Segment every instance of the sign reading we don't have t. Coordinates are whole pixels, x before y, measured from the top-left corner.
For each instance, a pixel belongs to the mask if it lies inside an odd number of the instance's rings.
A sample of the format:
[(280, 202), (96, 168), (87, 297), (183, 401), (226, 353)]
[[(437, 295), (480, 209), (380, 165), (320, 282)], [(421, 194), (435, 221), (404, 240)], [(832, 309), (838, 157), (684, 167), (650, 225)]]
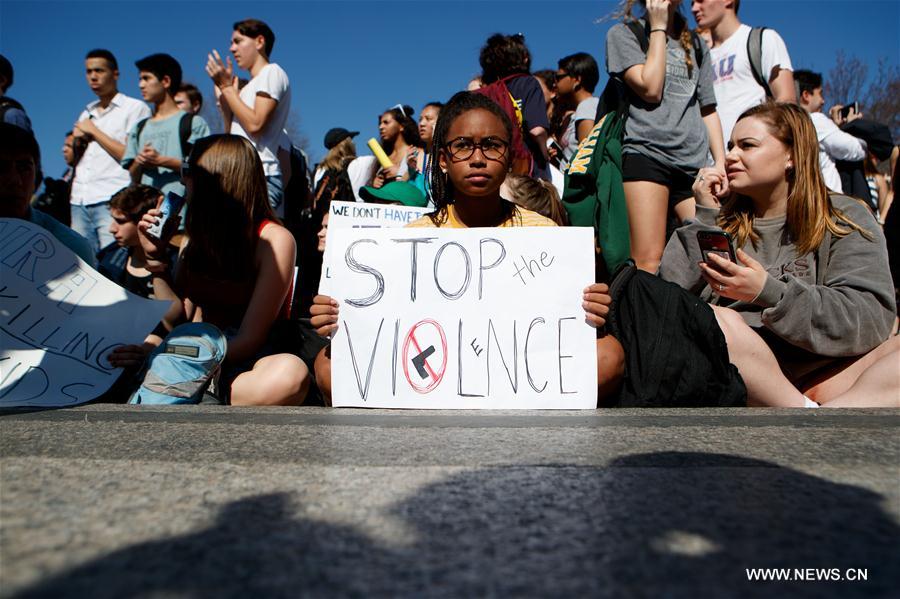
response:
[(597, 388), (595, 330), (586, 322), (582, 305), (583, 289), (593, 281), (593, 237), (590, 228), (538, 228), (334, 230), (330, 232), (332, 284), (331, 291), (340, 304), (339, 330), (332, 338), (332, 389), (334, 406), (461, 409), (588, 409), (596, 407)]

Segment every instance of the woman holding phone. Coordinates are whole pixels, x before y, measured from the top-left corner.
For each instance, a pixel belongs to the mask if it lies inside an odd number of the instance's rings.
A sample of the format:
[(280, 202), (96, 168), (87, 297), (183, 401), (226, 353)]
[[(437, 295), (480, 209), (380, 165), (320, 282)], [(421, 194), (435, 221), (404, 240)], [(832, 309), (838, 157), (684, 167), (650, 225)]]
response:
[[(868, 208), (857, 199), (829, 193), (821, 177), (815, 129), (808, 115), (794, 104), (768, 103), (744, 111), (735, 126), (726, 159), (726, 172), (729, 194), (720, 205), (714, 191), (723, 186), (722, 175), (714, 168), (701, 169), (693, 186), (697, 207), (697, 219), (676, 231), (664, 253), (659, 274), (712, 303), (730, 351), (757, 356), (745, 365), (738, 364), (752, 398), (752, 385), (782, 385), (786, 405), (819, 404), (827, 406), (898, 406), (900, 395), (900, 337), (890, 335), (895, 330), (896, 308), (884, 237)], [(702, 253), (697, 232), (727, 233), (734, 243), (736, 262), (724, 258), (717, 252)], [(792, 385), (786, 385), (781, 377), (782, 370)]]
[(205, 322), (217, 326), (228, 338), (226, 357), (218, 387), (220, 400), (236, 405), (301, 404), (309, 387), (309, 368), (295, 352), (290, 352), (278, 334), (289, 310), (295, 261), (295, 243), (292, 234), (278, 222), (269, 203), (263, 165), (255, 148), (246, 138), (235, 135), (213, 135), (197, 141), (183, 172), (187, 190), (186, 236), (175, 265), (166, 264), (166, 248), (172, 228), (167, 226), (159, 238), (147, 233), (157, 223), (162, 211), (155, 209), (146, 213), (138, 226), (141, 244), (152, 261), (154, 295), (159, 299), (177, 300), (162, 321), (168, 331), (184, 322)]

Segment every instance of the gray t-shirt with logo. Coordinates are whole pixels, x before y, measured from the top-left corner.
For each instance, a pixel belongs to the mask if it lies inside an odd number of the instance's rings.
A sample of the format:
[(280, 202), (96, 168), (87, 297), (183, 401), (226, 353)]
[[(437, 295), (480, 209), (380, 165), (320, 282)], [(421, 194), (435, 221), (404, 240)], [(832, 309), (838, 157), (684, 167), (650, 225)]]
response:
[[(665, 84), (661, 104), (649, 104), (632, 94), (628, 120), (625, 129), (623, 152), (641, 154), (691, 174), (708, 163), (708, 135), (700, 113), (700, 108), (716, 104), (708, 47), (701, 39), (702, 62), (698, 70), (693, 46), (689, 53), (694, 68), (688, 70), (685, 53), (680, 41), (667, 38), (667, 52)], [(611, 77), (621, 78), (630, 67), (646, 63), (646, 56), (633, 32), (621, 22), (610, 29), (606, 41), (606, 54), (607, 70)]]

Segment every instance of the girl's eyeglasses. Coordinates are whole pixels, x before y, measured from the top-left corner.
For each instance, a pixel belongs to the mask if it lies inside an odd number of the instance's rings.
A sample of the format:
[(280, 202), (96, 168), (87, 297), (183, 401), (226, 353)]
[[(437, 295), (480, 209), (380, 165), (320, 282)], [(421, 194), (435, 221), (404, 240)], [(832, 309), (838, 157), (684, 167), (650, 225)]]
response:
[(491, 160), (501, 160), (506, 154), (509, 147), (509, 142), (500, 138), (494, 137), (487, 137), (478, 142), (466, 137), (459, 137), (447, 143), (445, 146), (453, 159), (459, 161), (465, 160), (471, 157), (474, 153), (476, 148), (480, 149), (485, 158)]

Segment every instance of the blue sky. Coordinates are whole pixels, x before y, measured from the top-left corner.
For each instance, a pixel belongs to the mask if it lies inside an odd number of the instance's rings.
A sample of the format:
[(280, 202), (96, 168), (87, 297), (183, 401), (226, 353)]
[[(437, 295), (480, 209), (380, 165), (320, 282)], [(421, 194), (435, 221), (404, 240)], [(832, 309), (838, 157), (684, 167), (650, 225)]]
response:
[[(474, 1), (453, 0), (252, 2), (210, 1), (152, 2), (21, 1), (1, 0), (0, 5), (0, 51), (11, 60), (17, 73), (10, 95), (26, 105), (43, 151), (45, 174), (58, 177), (64, 166), (60, 151), (62, 136), (93, 96), (83, 77), (83, 56), (91, 47), (112, 49), (120, 64), (119, 91), (139, 98), (135, 60), (153, 52), (169, 52), (181, 62), (186, 80), (196, 83), (211, 101), (213, 86), (203, 70), (206, 55), (213, 47), (225, 54), (234, 21), (253, 16), (270, 23), (277, 37), (272, 59), (286, 69), (293, 87), (292, 117), (296, 127), (308, 138), (312, 160), (321, 159), (323, 133), (335, 125), (361, 131), (360, 152), (366, 138), (376, 135), (376, 118), (383, 110), (402, 101), (419, 109), (429, 100), (445, 100), (479, 71), (476, 55), (485, 38), (493, 32), (524, 33), (533, 56), (533, 68), (555, 68), (557, 59), (578, 51), (590, 52), (603, 65), (605, 33), (612, 23), (596, 21), (613, 10), (616, 2), (544, 0)], [(880, 57), (895, 65), (900, 61), (900, 0), (744, 0), (740, 11), (743, 22), (776, 28), (786, 40), (795, 67), (828, 73), (839, 49), (859, 57), (874, 71)]]

